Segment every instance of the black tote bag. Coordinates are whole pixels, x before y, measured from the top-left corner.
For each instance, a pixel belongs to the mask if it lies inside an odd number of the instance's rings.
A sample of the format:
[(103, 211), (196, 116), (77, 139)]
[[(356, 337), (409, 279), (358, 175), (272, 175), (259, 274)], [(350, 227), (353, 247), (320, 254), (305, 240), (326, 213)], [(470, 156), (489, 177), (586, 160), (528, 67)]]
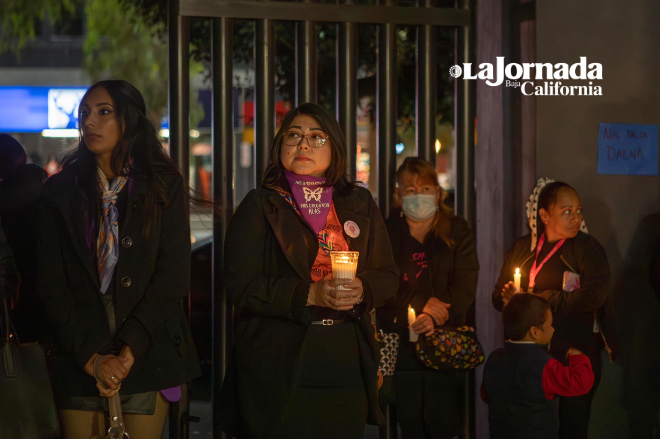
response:
[(59, 427), (53, 395), (45, 360), (43, 348), (37, 344), (25, 345), (21, 346), (12, 330), (5, 298), (2, 298), (0, 313), (2, 335), (0, 341), (0, 439), (49, 439), (59, 437)]

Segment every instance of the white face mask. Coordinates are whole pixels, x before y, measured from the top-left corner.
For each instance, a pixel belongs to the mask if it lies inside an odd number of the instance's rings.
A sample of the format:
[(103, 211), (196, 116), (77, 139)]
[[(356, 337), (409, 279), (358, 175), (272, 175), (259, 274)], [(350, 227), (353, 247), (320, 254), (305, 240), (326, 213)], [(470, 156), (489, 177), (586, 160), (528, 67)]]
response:
[(436, 200), (436, 195), (418, 194), (403, 197), (402, 208), (404, 213), (408, 218), (419, 221), (425, 220), (431, 218), (435, 213), (437, 209)]

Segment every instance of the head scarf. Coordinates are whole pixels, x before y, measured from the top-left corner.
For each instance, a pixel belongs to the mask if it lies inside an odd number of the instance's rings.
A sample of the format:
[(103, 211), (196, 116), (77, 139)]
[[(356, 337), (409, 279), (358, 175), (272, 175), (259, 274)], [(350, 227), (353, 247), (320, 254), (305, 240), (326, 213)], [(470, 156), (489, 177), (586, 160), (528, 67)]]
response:
[(102, 214), (100, 219), (99, 232), (97, 240), (97, 257), (99, 276), (101, 283), (101, 292), (105, 294), (112, 279), (115, 266), (117, 262), (119, 250), (117, 244), (119, 240), (118, 223), (119, 213), (116, 206), (117, 197), (126, 184), (127, 180), (127, 176), (116, 176), (111, 185), (109, 183), (107, 178), (100, 168), (97, 167), (97, 179), (99, 191), (102, 193)]
[[(538, 200), (543, 189), (546, 185), (555, 181), (555, 180), (548, 178), (540, 178), (537, 183), (537, 184), (526, 205), (526, 212), (532, 236), (530, 251), (535, 249), (538, 239), (537, 223), (538, 209)], [(588, 234), (588, 230), (585, 222), (583, 218), (580, 228), (581, 232)]]

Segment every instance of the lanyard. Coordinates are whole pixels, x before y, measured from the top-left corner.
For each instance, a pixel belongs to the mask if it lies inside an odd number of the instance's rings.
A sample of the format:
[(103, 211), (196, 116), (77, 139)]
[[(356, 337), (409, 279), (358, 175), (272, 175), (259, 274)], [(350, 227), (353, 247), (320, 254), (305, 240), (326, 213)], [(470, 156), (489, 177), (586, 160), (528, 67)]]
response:
[(537, 267), (537, 261), (540, 253), (545, 242), (545, 232), (540, 238), (537, 244), (536, 251), (536, 255), (535, 260), (530, 272), (529, 277), (529, 284), (528, 288), (530, 289), (534, 288), (535, 284), (535, 279), (537, 275), (548, 260), (561, 248), (565, 241), (565, 239), (560, 240), (555, 246)]

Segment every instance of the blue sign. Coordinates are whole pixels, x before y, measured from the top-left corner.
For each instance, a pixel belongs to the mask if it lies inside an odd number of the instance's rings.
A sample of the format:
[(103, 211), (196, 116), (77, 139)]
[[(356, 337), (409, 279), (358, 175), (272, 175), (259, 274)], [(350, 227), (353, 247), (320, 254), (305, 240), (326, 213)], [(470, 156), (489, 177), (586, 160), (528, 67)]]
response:
[(614, 124), (600, 123), (598, 136), (598, 174), (637, 175), (658, 175), (658, 125)]
[(40, 132), (45, 129), (72, 128), (78, 128), (78, 105), (87, 88), (81, 87), (16, 86), (0, 86), (0, 132)]

